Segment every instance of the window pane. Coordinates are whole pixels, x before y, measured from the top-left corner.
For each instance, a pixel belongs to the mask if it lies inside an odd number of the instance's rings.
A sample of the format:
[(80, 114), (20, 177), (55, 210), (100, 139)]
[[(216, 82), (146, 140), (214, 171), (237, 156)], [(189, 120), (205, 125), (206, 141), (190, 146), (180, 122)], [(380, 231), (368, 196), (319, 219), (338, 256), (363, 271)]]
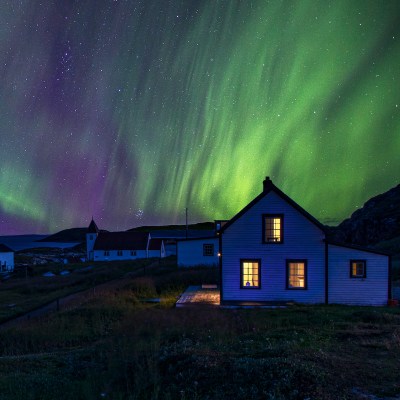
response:
[(259, 287), (259, 263), (257, 262), (243, 262), (242, 265), (242, 286), (245, 287)]
[(289, 288), (304, 288), (305, 286), (305, 263), (303, 262), (292, 262), (294, 263), (289, 263), (288, 271), (289, 275), (288, 280), (288, 284)]
[(352, 276), (357, 277), (363, 277), (365, 274), (365, 265), (364, 261), (353, 261), (352, 264), (351, 272)]
[(281, 217), (265, 217), (265, 241), (268, 242), (274, 242), (278, 243), (282, 241), (281, 232)]

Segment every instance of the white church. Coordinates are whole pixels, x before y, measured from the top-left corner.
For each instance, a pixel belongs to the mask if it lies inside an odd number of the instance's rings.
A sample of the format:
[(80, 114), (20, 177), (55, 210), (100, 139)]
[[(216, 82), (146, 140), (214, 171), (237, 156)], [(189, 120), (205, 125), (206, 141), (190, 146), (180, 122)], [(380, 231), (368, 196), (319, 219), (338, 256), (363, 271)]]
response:
[(94, 220), (92, 219), (86, 235), (87, 253), (87, 261), (106, 261), (133, 260), (143, 258), (164, 258), (166, 255), (164, 243), (163, 239), (151, 238), (150, 233), (146, 232), (125, 231), (123, 232), (104, 232), (99, 230)]

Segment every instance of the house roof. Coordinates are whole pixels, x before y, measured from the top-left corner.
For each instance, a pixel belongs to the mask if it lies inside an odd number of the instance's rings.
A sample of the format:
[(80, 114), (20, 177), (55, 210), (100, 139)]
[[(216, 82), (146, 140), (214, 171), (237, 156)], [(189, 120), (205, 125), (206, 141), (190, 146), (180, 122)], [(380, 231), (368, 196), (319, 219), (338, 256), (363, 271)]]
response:
[(348, 244), (336, 241), (333, 241), (329, 239), (324, 241), (330, 245), (358, 250), (386, 256), (390, 256), (391, 254), (390, 253), (379, 250), (374, 249), (367, 247), (362, 246), (353, 244)]
[(263, 182), (263, 192), (261, 193), (255, 198), (245, 207), (240, 211), (231, 219), (225, 224), (221, 228), (220, 232), (223, 232), (251, 208), (266, 196), (273, 191), (276, 194), (298, 211), (304, 216), (311, 222), (324, 232), (325, 232), (325, 228), (323, 224), (322, 224), (293, 200), (273, 184), (269, 177), (265, 177), (267, 178)]
[(12, 249), (5, 245), (0, 243), (0, 253), (2, 253), (15, 252)]
[(177, 242), (184, 242), (200, 240), (210, 240), (217, 239), (220, 237), (218, 236), (215, 235), (211, 236), (207, 236), (194, 238), (182, 239), (178, 239)]
[(87, 234), (88, 233), (96, 233), (96, 235), (99, 231), (99, 230), (95, 222), (92, 217), (92, 219), (88, 228)]
[(99, 233), (94, 245), (94, 250), (146, 250), (147, 248), (148, 238), (149, 234), (145, 232), (99, 232)]
[[(154, 230), (150, 231), (152, 238), (173, 239), (186, 239), (186, 230), (175, 230)], [(214, 230), (197, 230), (189, 229), (187, 233), (187, 238), (197, 238), (207, 236), (214, 236)]]
[(149, 250), (161, 250), (163, 240), (162, 239), (154, 238), (150, 239)]

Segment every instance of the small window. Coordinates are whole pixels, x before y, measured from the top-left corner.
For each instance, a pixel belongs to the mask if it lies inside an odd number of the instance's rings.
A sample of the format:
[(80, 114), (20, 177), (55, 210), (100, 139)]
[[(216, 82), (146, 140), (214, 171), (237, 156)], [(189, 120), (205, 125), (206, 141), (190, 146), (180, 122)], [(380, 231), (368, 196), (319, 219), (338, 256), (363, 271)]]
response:
[(286, 285), (287, 289), (307, 289), (307, 260), (287, 260), (287, 281)]
[(212, 244), (203, 244), (203, 256), (214, 256), (214, 245)]
[(136, 251), (132, 251), (130, 252), (131, 256), (136, 256)]
[(109, 251), (104, 251), (104, 256), (109, 256), (110, 255)]
[(260, 267), (261, 263), (260, 260), (242, 260), (240, 265), (241, 269), (241, 289), (261, 289), (261, 284)]
[(123, 251), (122, 250), (118, 250), (117, 252), (117, 256), (122, 256), (123, 255)]
[(263, 217), (263, 243), (275, 244), (279, 244), (283, 243), (283, 215), (264, 214)]
[(350, 263), (350, 278), (366, 278), (366, 260), (351, 260)]

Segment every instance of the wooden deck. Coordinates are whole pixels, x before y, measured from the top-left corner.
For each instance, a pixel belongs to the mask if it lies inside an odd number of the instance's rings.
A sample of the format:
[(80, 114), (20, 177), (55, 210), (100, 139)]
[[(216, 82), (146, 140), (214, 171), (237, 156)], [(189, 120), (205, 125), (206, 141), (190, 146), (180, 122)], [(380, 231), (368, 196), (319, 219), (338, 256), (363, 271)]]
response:
[(189, 286), (176, 303), (176, 307), (196, 307), (200, 306), (205, 307), (218, 307), (220, 304), (220, 292), (218, 288), (210, 288), (199, 286)]

